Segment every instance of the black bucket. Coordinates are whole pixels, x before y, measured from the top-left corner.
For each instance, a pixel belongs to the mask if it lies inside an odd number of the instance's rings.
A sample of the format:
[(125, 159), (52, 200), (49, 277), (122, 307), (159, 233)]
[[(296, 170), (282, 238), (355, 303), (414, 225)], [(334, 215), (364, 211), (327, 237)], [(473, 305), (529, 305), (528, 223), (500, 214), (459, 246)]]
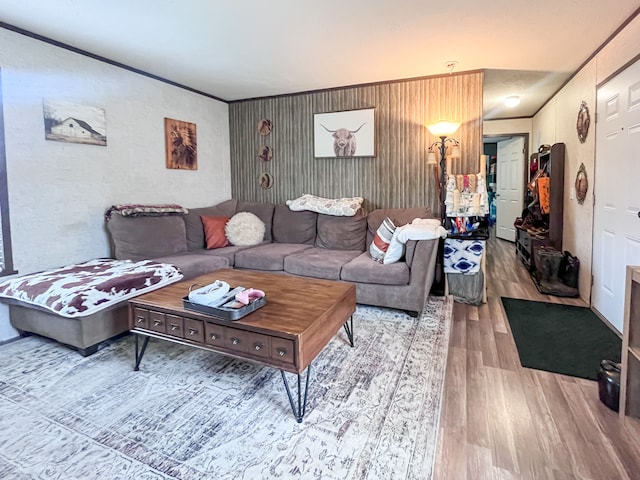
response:
[(600, 367), (597, 376), (599, 395), (600, 401), (608, 407), (616, 412), (619, 411), (620, 381), (620, 376), (621, 368), (620, 364), (609, 360), (601, 360)]

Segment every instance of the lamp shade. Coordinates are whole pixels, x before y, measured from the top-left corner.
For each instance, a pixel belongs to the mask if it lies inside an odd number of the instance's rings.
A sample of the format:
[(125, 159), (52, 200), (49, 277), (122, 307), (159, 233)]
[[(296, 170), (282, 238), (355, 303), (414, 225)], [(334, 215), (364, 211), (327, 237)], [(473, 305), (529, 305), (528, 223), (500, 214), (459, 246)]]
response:
[(428, 154), (427, 159), (427, 164), (433, 165), (437, 164), (436, 156), (434, 152), (430, 151)]
[(460, 126), (460, 122), (456, 122), (441, 120), (435, 123), (427, 125), (427, 127), (432, 134), (439, 137), (445, 136), (449, 136), (456, 132)]

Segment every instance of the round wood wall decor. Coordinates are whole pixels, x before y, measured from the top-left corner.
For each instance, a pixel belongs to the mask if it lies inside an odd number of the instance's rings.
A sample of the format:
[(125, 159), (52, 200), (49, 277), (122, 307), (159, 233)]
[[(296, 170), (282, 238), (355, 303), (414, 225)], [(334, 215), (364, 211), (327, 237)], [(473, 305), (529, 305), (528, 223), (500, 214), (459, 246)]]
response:
[(264, 145), (259, 148), (258, 155), (258, 159), (266, 162), (271, 160), (273, 155), (272, 148), (266, 145)]
[(577, 173), (575, 183), (576, 197), (579, 204), (583, 204), (587, 194), (588, 188), (588, 180), (586, 171), (585, 167), (582, 162)]
[(261, 188), (265, 189), (269, 189), (273, 187), (274, 180), (272, 175), (269, 173), (264, 172), (260, 175), (258, 179), (258, 182)]
[(581, 143), (585, 143), (590, 124), (590, 117), (588, 107), (586, 102), (582, 101), (579, 109), (576, 126), (578, 137)]
[(258, 130), (260, 134), (260, 135), (265, 136), (269, 135), (271, 133), (273, 125), (270, 119), (261, 119), (258, 124)]

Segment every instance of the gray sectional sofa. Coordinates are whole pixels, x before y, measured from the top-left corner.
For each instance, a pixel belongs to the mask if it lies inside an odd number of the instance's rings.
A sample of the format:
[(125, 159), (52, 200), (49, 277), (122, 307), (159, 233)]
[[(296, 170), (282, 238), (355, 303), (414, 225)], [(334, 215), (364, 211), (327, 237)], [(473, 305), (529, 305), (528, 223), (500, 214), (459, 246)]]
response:
[[(338, 217), (307, 211), (291, 211), (285, 204), (254, 203), (229, 200), (211, 207), (190, 209), (188, 214), (181, 216), (147, 217), (126, 217), (116, 214), (106, 223), (113, 245), (113, 256), (118, 259), (153, 259), (174, 264), (180, 268), (187, 279), (225, 266), (333, 280), (347, 281), (355, 284), (357, 303), (381, 306), (416, 312), (421, 310), (433, 282), (438, 240), (409, 241), (406, 246), (406, 256), (399, 262), (386, 265), (375, 262), (368, 253), (368, 247), (382, 221), (388, 216), (399, 226), (418, 218), (431, 218), (430, 211), (426, 207), (402, 209), (378, 209), (367, 214), (362, 208), (352, 217)], [(241, 211), (251, 212), (261, 219), (265, 226), (264, 242), (254, 246), (230, 246), (207, 250), (201, 216), (219, 216), (230, 217)]]
[[(416, 312), (422, 309), (434, 278), (438, 240), (409, 241), (406, 246), (406, 255), (401, 261), (387, 265), (377, 263), (369, 256), (368, 248), (380, 224), (388, 216), (399, 226), (415, 219), (431, 217), (429, 208), (379, 209), (368, 214), (362, 209), (354, 217), (336, 217), (308, 211), (294, 212), (284, 205), (229, 200), (214, 206), (190, 209), (187, 215), (130, 217), (114, 213), (106, 223), (111, 245), (113, 258), (136, 260), (152, 259), (177, 265), (187, 280), (222, 268), (232, 267), (351, 282), (356, 285), (356, 302)], [(128, 330), (128, 310), (126, 301), (87, 317), (67, 318), (26, 306), (10, 304), (11, 323), (23, 334), (34, 333), (49, 337), (74, 348), (84, 355), (93, 354), (104, 341)], [(265, 225), (264, 242), (254, 246), (230, 246), (209, 250), (205, 248), (205, 236), (201, 216), (230, 216), (243, 211), (251, 212), (260, 218)]]

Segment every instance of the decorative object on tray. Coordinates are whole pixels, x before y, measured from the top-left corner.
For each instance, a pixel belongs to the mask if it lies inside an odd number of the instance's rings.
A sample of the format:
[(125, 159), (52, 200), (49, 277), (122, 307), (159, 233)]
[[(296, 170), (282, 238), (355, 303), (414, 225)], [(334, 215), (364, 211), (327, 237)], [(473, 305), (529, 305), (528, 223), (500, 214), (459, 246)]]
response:
[(582, 162), (576, 176), (575, 185), (576, 197), (579, 204), (583, 204), (587, 194), (588, 188), (588, 181), (586, 169)]
[(336, 157), (375, 157), (375, 107), (366, 109), (314, 114), (313, 124), (314, 128), (314, 154), (315, 158)]
[(271, 120), (264, 118), (265, 119), (261, 119), (258, 123), (258, 131), (261, 136), (267, 136), (271, 133), (273, 125)]
[(239, 212), (230, 218), (225, 227), (226, 236), (232, 245), (241, 246), (246, 246), (257, 245), (263, 241), (265, 232), (265, 224), (255, 214), (248, 212)]
[(271, 189), (273, 186), (274, 180), (272, 174), (266, 172), (262, 172), (258, 178), (258, 182), (261, 188), (266, 189)]
[(197, 170), (197, 133), (196, 124), (169, 118), (165, 118), (165, 135), (166, 157), (166, 168), (171, 169)]
[(576, 126), (578, 137), (581, 143), (585, 143), (590, 124), (590, 116), (588, 107), (585, 101), (582, 101), (578, 113)]
[(350, 197), (334, 199), (324, 198), (308, 194), (304, 194), (300, 197), (293, 200), (287, 200), (286, 203), (290, 210), (295, 211), (300, 211), (307, 210), (329, 215), (338, 216), (354, 216), (361, 207), (363, 201), (363, 197)]
[(183, 298), (183, 304), (184, 308), (219, 317), (229, 320), (237, 320), (245, 316), (266, 304), (266, 298), (263, 291), (251, 288), (247, 288), (240, 286), (231, 289), (228, 283), (220, 280), (215, 280), (213, 283), (194, 290), (193, 287), (198, 286), (198, 284), (191, 285), (187, 296)]

